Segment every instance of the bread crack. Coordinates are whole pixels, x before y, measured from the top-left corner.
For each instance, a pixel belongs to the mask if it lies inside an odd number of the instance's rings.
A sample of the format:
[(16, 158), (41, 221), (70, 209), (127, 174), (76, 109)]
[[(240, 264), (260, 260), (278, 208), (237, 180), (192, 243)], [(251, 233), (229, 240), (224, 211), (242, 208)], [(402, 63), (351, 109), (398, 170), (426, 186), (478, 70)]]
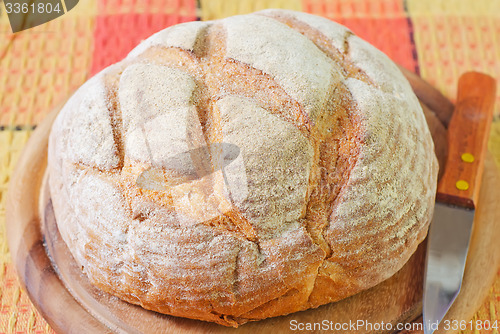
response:
[(361, 69), (354, 64), (347, 58), (349, 54), (349, 44), (348, 39), (355, 34), (347, 30), (343, 38), (344, 52), (340, 52), (331, 42), (332, 41), (320, 31), (286, 13), (272, 13), (261, 13), (259, 14), (276, 20), (284, 24), (303, 35), (316, 45), (317, 48), (319, 49), (333, 61), (338, 64), (343, 71), (344, 77), (351, 77), (362, 81), (373, 87), (379, 88), (377, 84)]
[(344, 53), (343, 51), (344, 58), (349, 55), (350, 49), (349, 38), (354, 35), (350, 30), (346, 30), (345, 34), (344, 35), (343, 39)]
[(103, 79), (106, 92), (106, 102), (113, 138), (116, 148), (116, 154), (119, 159), (116, 169), (120, 171), (123, 169), (125, 156), (124, 149), (123, 129), (121, 108), (120, 107), (118, 97), (118, 91), (119, 79), (123, 70), (126, 67), (122, 65), (111, 73), (105, 75)]

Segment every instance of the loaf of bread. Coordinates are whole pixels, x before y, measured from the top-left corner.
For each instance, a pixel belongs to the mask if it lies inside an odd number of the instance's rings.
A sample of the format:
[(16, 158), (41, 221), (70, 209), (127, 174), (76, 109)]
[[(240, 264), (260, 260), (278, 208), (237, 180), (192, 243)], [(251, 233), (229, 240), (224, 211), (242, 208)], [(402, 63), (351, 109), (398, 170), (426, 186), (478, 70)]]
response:
[(280, 10), (268, 10), (216, 21), (184, 23), (165, 29), (145, 40), (122, 61), (103, 70), (79, 88), (62, 109), (53, 126), (49, 142), (48, 164), (50, 190), (58, 228), (75, 260), (95, 286), (126, 301), (154, 311), (237, 327), (245, 322), (291, 313), (345, 298), (384, 281), (402, 267), (426, 235), (434, 204), (438, 169), (433, 143), (422, 109), (406, 79), (388, 57), (341, 25), (310, 14)]

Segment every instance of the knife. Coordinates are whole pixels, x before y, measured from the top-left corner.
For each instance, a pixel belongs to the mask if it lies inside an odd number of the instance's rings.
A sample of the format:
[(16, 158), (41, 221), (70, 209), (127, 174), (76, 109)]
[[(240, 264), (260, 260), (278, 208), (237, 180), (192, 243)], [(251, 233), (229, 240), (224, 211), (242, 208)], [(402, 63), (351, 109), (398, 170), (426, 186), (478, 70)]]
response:
[(457, 102), (448, 129), (448, 156), (443, 175), (438, 184), (434, 214), (429, 230), (425, 273), (423, 305), (424, 334), (431, 334), (439, 328), (439, 324), (453, 303), (460, 291), (474, 218), (474, 214), (478, 201), (485, 156), (494, 106), (496, 83), (492, 77), (478, 72), (467, 72), (460, 77), (458, 84)]

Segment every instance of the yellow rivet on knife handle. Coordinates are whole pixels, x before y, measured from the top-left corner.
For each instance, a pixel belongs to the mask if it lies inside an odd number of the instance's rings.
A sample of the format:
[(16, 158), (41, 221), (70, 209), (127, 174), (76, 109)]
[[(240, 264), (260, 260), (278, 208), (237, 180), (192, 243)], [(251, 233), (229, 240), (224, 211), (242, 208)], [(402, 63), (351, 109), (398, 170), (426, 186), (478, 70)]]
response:
[(468, 189), (469, 187), (469, 186), (468, 182), (463, 180), (460, 180), (456, 182), (456, 188), (460, 190), (464, 190), (464, 191)]
[(462, 161), (465, 162), (470, 163), (474, 162), (475, 158), (474, 157), (471, 153), (463, 153), (461, 156)]

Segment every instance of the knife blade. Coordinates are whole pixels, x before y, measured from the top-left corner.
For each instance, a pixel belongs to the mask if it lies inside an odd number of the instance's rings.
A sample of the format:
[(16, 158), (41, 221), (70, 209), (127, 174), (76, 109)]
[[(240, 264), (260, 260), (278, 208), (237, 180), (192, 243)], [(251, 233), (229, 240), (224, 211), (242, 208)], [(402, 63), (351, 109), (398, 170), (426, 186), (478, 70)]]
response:
[(429, 229), (423, 297), (423, 312), (424, 334), (431, 334), (435, 331), (455, 300), (461, 288), (470, 238), (472, 231), (475, 209), (478, 204), (479, 193), (489, 132), (493, 113), (496, 88), (495, 80), (488, 75), (476, 72), (467, 72), (460, 77), (458, 85), (457, 102), (448, 129), (448, 155), (443, 175), (438, 184), (434, 215)]

